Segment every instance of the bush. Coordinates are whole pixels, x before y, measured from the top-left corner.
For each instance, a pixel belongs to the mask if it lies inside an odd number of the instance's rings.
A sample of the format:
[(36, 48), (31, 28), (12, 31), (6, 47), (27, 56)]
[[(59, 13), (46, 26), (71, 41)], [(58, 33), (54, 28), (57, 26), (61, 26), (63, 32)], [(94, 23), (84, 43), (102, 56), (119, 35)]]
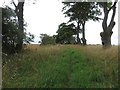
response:
[[(56, 44), (55, 39), (55, 37), (54, 36), (50, 36), (46, 34), (41, 34), (40, 39), (41, 37), (41, 44), (44, 45), (52, 44), (52, 45)], [(40, 41), (39, 42), (40, 44)]]

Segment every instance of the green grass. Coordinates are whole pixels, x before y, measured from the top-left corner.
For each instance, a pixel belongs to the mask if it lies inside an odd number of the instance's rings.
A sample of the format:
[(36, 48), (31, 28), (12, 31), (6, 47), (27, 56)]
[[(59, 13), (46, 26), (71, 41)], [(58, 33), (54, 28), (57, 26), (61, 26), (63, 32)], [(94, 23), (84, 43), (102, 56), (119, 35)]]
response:
[(4, 56), (3, 61), (7, 61), (9, 63), (4, 64), (3, 69), (3, 87), (6, 88), (41, 88), (91, 88), (113, 88), (118, 87), (118, 71), (117, 62), (118, 64), (117, 48), (113, 47), (107, 50), (103, 50), (102, 47), (98, 46), (88, 46), (84, 47), (76, 45), (69, 45), (63, 46), (65, 45), (47, 46), (41, 46), (33, 45), (27, 47), (29, 48), (22, 53), (17, 55), (5, 57)]

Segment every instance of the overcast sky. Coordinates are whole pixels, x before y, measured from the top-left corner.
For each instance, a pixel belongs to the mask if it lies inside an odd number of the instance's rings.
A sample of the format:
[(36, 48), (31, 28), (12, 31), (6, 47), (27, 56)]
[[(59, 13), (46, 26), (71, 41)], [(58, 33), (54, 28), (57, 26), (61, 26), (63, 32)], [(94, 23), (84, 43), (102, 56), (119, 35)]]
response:
[[(57, 28), (58, 30), (58, 25), (62, 23), (63, 22), (67, 22), (68, 20), (68, 18), (65, 18), (63, 14), (63, 12), (61, 12), (63, 5), (61, 2), (61, 0), (39, 0), (35, 3), (37, 4), (30, 4), (26, 3), (24, 7), (24, 18), (28, 25), (26, 28), (28, 32), (30, 32), (35, 35), (35, 43), (36, 43), (40, 40), (39, 38), (40, 34), (45, 33), (49, 35), (53, 35), (56, 34)], [(87, 44), (101, 44), (101, 41), (100, 32), (102, 32), (102, 23), (101, 21), (99, 22), (88, 21), (86, 24), (85, 29), (86, 27), (86, 32), (85, 32), (86, 34)], [(113, 33), (111, 41), (112, 41), (112, 44), (116, 44), (117, 46), (118, 42), (118, 10), (117, 10), (115, 18), (116, 24), (113, 30), (114, 33)], [(103, 16), (104, 15), (100, 16), (103, 17)]]

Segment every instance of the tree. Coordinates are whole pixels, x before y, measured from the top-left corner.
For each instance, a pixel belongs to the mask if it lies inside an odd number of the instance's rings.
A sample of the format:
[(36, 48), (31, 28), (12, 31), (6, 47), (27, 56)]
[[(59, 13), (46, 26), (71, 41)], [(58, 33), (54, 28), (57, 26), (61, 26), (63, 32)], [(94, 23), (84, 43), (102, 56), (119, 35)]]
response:
[(33, 42), (34, 37), (35, 36), (30, 33), (28, 33), (24, 32), (24, 34), (20, 31), (17, 23), (16, 15), (14, 11), (14, 10), (7, 6), (4, 8), (2, 8), (2, 51), (5, 53), (12, 54), (18, 52), (16, 53), (20, 52), (21, 49), (19, 45), (20, 45), (19, 42), (20, 44), (21, 37), (23, 37), (23, 41), (24, 43), (28, 43)]
[[(85, 25), (86, 21), (90, 20), (97, 21), (101, 19), (97, 16), (101, 15), (101, 12), (99, 8), (98, 9), (98, 5), (93, 2), (83, 2), (71, 3), (67, 2), (67, 4), (65, 1), (64, 5), (65, 3), (65, 7), (62, 9), (67, 11), (64, 12), (64, 14), (69, 17), (70, 17), (70, 20), (67, 22), (73, 22), (73, 21), (77, 22), (77, 28), (76, 26), (77, 32), (77, 39), (78, 43), (80, 43), (79, 34), (81, 31), (82, 33), (82, 39), (83, 45), (86, 45), (85, 32)], [(80, 30), (80, 25), (82, 27)], [(66, 10), (67, 7), (69, 9)]]
[[(34, 41), (33, 38), (34, 40), (34, 35), (30, 33), (26, 33), (26, 32), (22, 30), (25, 30), (24, 25), (26, 25), (22, 23), (24, 23), (23, 20), (23, 7), (24, 3), (22, 2), (21, 1), (21, 0), (18, 0), (18, 5), (16, 6), (15, 2), (12, 0), (12, 3), (15, 5), (16, 9), (14, 10), (11, 8), (7, 6), (4, 8), (2, 8), (2, 15), (3, 13), (2, 18), (2, 48), (3, 52), (13, 54), (11, 53), (20, 52), (21, 49), (22, 51), (23, 42), (25, 43), (29, 43)], [(25, 0), (22, 0), (23, 1)]]
[(19, 47), (17, 47), (17, 43), (18, 44), (22, 34), (21, 33), (18, 29), (17, 24), (16, 16), (15, 15), (14, 10), (7, 6), (6, 8), (2, 8), (2, 51), (5, 53), (10, 53), (11, 54), (16, 52), (19, 51)]
[(77, 33), (77, 32), (75, 28), (75, 25), (74, 24), (70, 24), (68, 25), (65, 23), (61, 23), (59, 26), (57, 33), (58, 33), (56, 36), (56, 43), (65, 44), (70, 44), (71, 42), (72, 40), (73, 42), (73, 37), (71, 37)]
[[(23, 37), (25, 32), (24, 31), (24, 23), (23, 12), (24, 4), (26, 0), (18, 0), (18, 5), (17, 3), (16, 5), (14, 0), (11, 0), (11, 1), (15, 7), (15, 12), (18, 19), (18, 25), (19, 29), (23, 35), (22, 35)], [(29, 36), (30, 37), (24, 36), (27, 38), (21, 37), (20, 39), (19, 46), (20, 48), (19, 49), (21, 50), (23, 45), (23, 41), (28, 42), (26, 43), (30, 43), (31, 40), (33, 43), (34, 36), (35, 35), (33, 35), (29, 33), (28, 32)], [(33, 4), (36, 4), (34, 3), (38, 0), (33, 0)], [(32, 0), (27, 0), (30, 1)]]
[[(112, 4), (111, 2), (99, 2), (98, 4), (103, 8), (104, 16), (103, 23), (102, 21), (103, 32), (100, 33), (101, 38), (102, 42), (102, 44), (105, 48), (106, 47), (111, 45), (111, 37), (113, 33), (112, 29), (114, 28), (115, 24), (114, 18), (116, 13), (116, 5), (118, 1), (119, 0), (114, 0), (116, 1)], [(108, 20), (109, 13), (112, 9), (113, 11), (112, 16), (109, 24), (107, 24), (107, 20)]]
[[(70, 17), (70, 20), (68, 22), (72, 22), (72, 21), (75, 21), (77, 23), (76, 30), (78, 32), (76, 34), (77, 34), (77, 42), (78, 44), (81, 44), (81, 41), (79, 37), (79, 34), (81, 30), (80, 28), (80, 25), (79, 26), (80, 22), (79, 22), (79, 16), (78, 16), (79, 15), (74, 12), (74, 8), (72, 8), (73, 2), (71, 6), (71, 3), (64, 3), (65, 6), (64, 6), (62, 11), (65, 11), (64, 14), (65, 14), (65, 17)], [(66, 8), (69, 8), (67, 11)], [(66, 11), (65, 11), (66, 10)]]
[[(24, 30), (23, 26), (24, 26), (23, 13), (24, 1), (26, 0), (18, 0), (18, 4), (17, 6), (13, 0), (13, 3), (15, 7), (15, 12), (18, 19), (18, 25), (20, 31), (21, 29), (21, 33), (24, 34)], [(20, 49), (19, 47), (20, 51), (22, 49), (23, 41), (23, 37), (21, 37), (19, 44)]]
[(41, 41), (38, 42), (42, 44), (40, 45), (46, 45), (50, 44), (54, 45), (55, 43), (55, 39), (54, 35), (52, 36), (50, 36), (46, 34), (40, 34)]

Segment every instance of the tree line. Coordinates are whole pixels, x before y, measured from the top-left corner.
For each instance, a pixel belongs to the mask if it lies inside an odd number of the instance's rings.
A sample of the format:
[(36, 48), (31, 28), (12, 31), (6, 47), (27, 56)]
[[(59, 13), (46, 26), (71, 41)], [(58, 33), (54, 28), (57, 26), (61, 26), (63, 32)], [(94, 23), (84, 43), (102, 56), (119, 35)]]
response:
[[(102, 24), (103, 32), (100, 33), (101, 40), (103, 47), (107, 47), (111, 46), (111, 37), (113, 33), (112, 29), (113, 29), (115, 25), (114, 16), (115, 18), (116, 9), (116, 5), (118, 1), (119, 0), (115, 0), (115, 2), (70, 2), (66, 0), (63, 2), (64, 6), (62, 9), (62, 11), (65, 16), (65, 17), (69, 17), (69, 20), (67, 22), (63, 22), (58, 26), (57, 35), (53, 35), (55, 36), (53, 37), (55, 42), (61, 44), (75, 44), (86, 45), (87, 43), (87, 41), (85, 37), (85, 26), (87, 22), (87, 21), (91, 20), (95, 21), (99, 21), (102, 20)], [(112, 9), (112, 16), (110, 21), (108, 24), (108, 19), (109, 13)], [(100, 15), (103, 13), (105, 17), (101, 18), (100, 19)], [(45, 34), (44, 38), (42, 36), (42, 39), (44, 39), (46, 38), (46, 36), (48, 37), (48, 35), (46, 35)], [(82, 38), (79, 37), (80, 32), (82, 34)], [(74, 37), (76, 34), (76, 38)], [(48, 42), (47, 41), (47, 40), (44, 41)], [(103, 10), (103, 12), (102, 11), (100, 10)]]

